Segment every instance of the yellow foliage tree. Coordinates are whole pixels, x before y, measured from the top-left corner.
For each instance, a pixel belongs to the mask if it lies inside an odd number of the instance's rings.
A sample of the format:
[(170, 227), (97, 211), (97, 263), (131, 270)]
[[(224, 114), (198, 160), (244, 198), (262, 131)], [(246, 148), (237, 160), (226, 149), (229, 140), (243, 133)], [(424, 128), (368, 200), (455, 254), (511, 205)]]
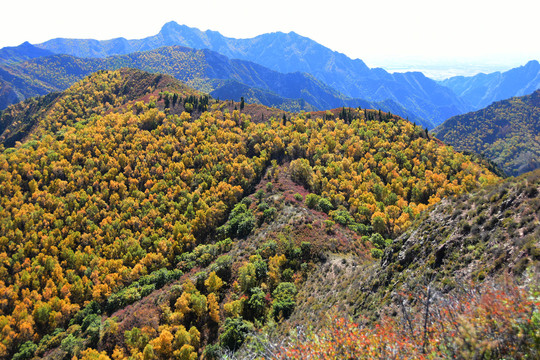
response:
[(224, 284), (224, 283), (221, 278), (216, 275), (215, 271), (212, 271), (204, 282), (207, 289), (209, 293), (213, 293), (218, 294), (220, 289)]
[(219, 310), (219, 303), (218, 303), (216, 295), (214, 293), (210, 293), (207, 297), (208, 305), (208, 309), (210, 318), (215, 322), (219, 324), (220, 319)]

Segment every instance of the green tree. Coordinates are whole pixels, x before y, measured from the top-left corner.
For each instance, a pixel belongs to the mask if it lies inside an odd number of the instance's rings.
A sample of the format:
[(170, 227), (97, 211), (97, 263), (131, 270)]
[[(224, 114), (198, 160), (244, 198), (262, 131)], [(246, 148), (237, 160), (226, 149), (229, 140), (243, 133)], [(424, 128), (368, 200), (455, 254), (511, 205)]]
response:
[(261, 319), (264, 315), (266, 307), (265, 304), (265, 294), (260, 287), (255, 287), (250, 290), (251, 295), (244, 309), (245, 316), (249, 320), (257, 319)]
[(235, 318), (226, 318), (223, 328), (223, 331), (220, 337), (220, 343), (222, 347), (230, 350), (234, 351), (240, 348), (244, 341), (247, 335), (252, 328), (253, 327), (241, 317), (237, 317)]
[(27, 360), (32, 358), (34, 354), (37, 349), (37, 345), (31, 341), (27, 341), (20, 347), (18, 352), (13, 356), (13, 360)]
[(272, 309), (275, 318), (278, 319), (279, 317), (288, 318), (291, 314), (294, 309), (297, 292), (296, 286), (292, 283), (288, 282), (281, 282), (272, 293), (273, 296)]

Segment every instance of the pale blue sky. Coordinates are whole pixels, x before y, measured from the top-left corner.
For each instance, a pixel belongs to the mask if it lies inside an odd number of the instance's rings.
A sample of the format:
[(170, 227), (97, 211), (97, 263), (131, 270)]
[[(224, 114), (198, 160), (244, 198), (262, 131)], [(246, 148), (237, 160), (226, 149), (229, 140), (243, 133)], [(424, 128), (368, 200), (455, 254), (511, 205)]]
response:
[(19, 1), (1, 2), (0, 47), (17, 45), (25, 41), (37, 43), (56, 37), (109, 39), (115, 37), (140, 38), (156, 34), (164, 23), (171, 20), (204, 30), (211, 29), (230, 37), (252, 37), (263, 33), (277, 31), (294, 31), (353, 58), (360, 58), (371, 66), (393, 63), (411, 63), (428, 62), (438, 59), (463, 59), (472, 61), (500, 63), (505, 61), (520, 64), (532, 59), (540, 60), (539, 27), (540, 0), (489, 1), (483, 0), (400, 0), (356, 1), (352, 0), (298, 1), (290, 0), (256, 1), (194, 0), (128, 1), (25, 0)]

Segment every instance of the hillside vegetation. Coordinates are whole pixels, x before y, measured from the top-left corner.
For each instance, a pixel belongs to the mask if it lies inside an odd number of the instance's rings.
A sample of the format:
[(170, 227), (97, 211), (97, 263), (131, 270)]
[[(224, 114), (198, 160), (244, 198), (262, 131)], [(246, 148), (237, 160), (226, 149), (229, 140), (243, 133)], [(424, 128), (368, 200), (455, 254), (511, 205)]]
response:
[[(27, 118), (34, 123), (24, 142), (0, 153), (0, 357), (31, 358), (33, 354), (44, 358), (101, 357), (196, 358), (204, 352), (209, 359), (221, 351), (238, 349), (251, 329), (282, 323), (294, 310), (299, 289), (326, 251), (350, 252), (365, 259), (381, 257), (389, 239), (403, 233), (423, 210), (445, 197), (463, 193), (498, 180), (485, 166), (431, 138), (423, 128), (385, 112), (345, 108), (319, 113), (285, 114), (256, 123), (240, 105), (214, 100), (166, 76), (125, 69), (97, 72), (38, 107), (41, 100), (9, 109), (19, 129)], [(248, 236), (257, 236), (257, 241), (243, 241)], [(26, 114), (17, 118), (19, 109)], [(273, 219), (280, 219), (273, 228)]]
[[(278, 340), (257, 339), (264, 344), (262, 353), (273, 358), (294, 359), (319, 358), (343, 358), (370, 359), (397, 356), (401, 359), (510, 359), (537, 358), (540, 354), (540, 302), (538, 296), (538, 276), (540, 269), (540, 170), (462, 195), (445, 199), (420, 216), (408, 230), (388, 245), (380, 262), (366, 266), (357, 258), (350, 256), (335, 256), (312, 273), (297, 296), (297, 306), (289, 321), (292, 328), (301, 325), (304, 330), (290, 336), (281, 348)], [(347, 318), (355, 314), (355, 322)], [(316, 300), (325, 297), (324, 304)]]
[(540, 168), (540, 89), (529, 95), (496, 102), (484, 109), (474, 112), (450, 118), (443, 124), (434, 130), (434, 134), (443, 141), (453, 146), (460, 151), (469, 151), (482, 154), (497, 164), (509, 175), (517, 175)]

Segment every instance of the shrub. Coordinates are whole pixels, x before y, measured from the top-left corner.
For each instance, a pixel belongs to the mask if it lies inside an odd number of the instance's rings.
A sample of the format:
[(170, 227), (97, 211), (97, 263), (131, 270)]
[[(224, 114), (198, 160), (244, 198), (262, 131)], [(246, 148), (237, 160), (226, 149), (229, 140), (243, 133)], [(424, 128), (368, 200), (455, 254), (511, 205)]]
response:
[(73, 334), (69, 334), (68, 336), (61, 341), (61, 349), (67, 353), (70, 358), (75, 355), (77, 355), (80, 350), (82, 349), (83, 345), (83, 340), (74, 336)]
[(282, 274), (282, 279), (285, 281), (291, 281), (294, 274), (294, 271), (292, 269), (288, 268), (284, 270)]
[(261, 319), (264, 315), (266, 307), (265, 294), (260, 287), (255, 287), (250, 290), (251, 295), (245, 306), (244, 310), (244, 314), (246, 318), (251, 320), (256, 319)]
[(354, 220), (350, 214), (345, 208), (341, 207), (340, 209), (333, 211), (329, 212), (333, 220), (343, 226), (351, 225), (355, 224)]
[(331, 220), (324, 220), (324, 223), (325, 229), (327, 232), (328, 233), (332, 233), (334, 229), (335, 222)]
[(268, 221), (272, 220), (275, 216), (277, 212), (277, 210), (275, 207), (271, 207), (263, 211), (263, 221)]
[[(492, 359), (532, 359), (540, 357), (540, 313), (538, 309), (538, 294), (530, 293), (513, 285), (504, 285), (496, 287), (473, 288), (454, 295), (447, 295), (445, 299), (430, 298), (431, 305), (427, 317), (425, 307), (407, 309), (403, 308), (401, 318), (389, 317), (384, 316), (374, 324), (364, 326), (342, 318), (335, 318), (317, 334), (309, 332), (303, 336), (289, 339), (287, 346), (277, 350), (272, 357), (278, 359), (317, 359), (322, 358), (373, 359)], [(425, 296), (420, 295), (419, 304), (423, 304), (427, 301)]]
[(308, 208), (313, 209), (314, 209), (317, 207), (319, 200), (319, 196), (315, 194), (311, 193), (309, 194), (307, 194), (305, 198), (305, 204)]
[(371, 235), (369, 240), (376, 248), (380, 249), (384, 249), (386, 246), (386, 241), (382, 235), (378, 233), (375, 233)]
[(31, 341), (28, 341), (21, 345), (18, 352), (14, 355), (12, 359), (15, 360), (24, 360), (31, 359), (37, 349), (37, 345)]
[(332, 209), (333, 211), (333, 206), (331, 202), (327, 198), (321, 197), (318, 202), (318, 205), (320, 209), (324, 212), (328, 214)]
[(264, 198), (265, 194), (265, 191), (263, 189), (259, 189), (255, 194), (255, 198), (259, 201), (260, 201)]
[(291, 161), (290, 166), (291, 179), (298, 184), (302, 185), (308, 189), (312, 186), (313, 178), (313, 170), (310, 165), (308, 159), (298, 159)]
[(212, 265), (210, 269), (216, 273), (216, 275), (226, 282), (230, 280), (231, 274), (231, 266), (233, 262), (232, 256), (228, 255), (220, 255)]
[(252, 230), (255, 226), (256, 220), (252, 213), (247, 208), (245, 204), (239, 202), (233, 209), (230, 214), (228, 224), (226, 228), (230, 236), (242, 238), (247, 236)]
[(381, 249), (376, 248), (372, 248), (371, 250), (371, 254), (373, 258), (378, 259), (382, 258), (382, 257), (384, 253)]

